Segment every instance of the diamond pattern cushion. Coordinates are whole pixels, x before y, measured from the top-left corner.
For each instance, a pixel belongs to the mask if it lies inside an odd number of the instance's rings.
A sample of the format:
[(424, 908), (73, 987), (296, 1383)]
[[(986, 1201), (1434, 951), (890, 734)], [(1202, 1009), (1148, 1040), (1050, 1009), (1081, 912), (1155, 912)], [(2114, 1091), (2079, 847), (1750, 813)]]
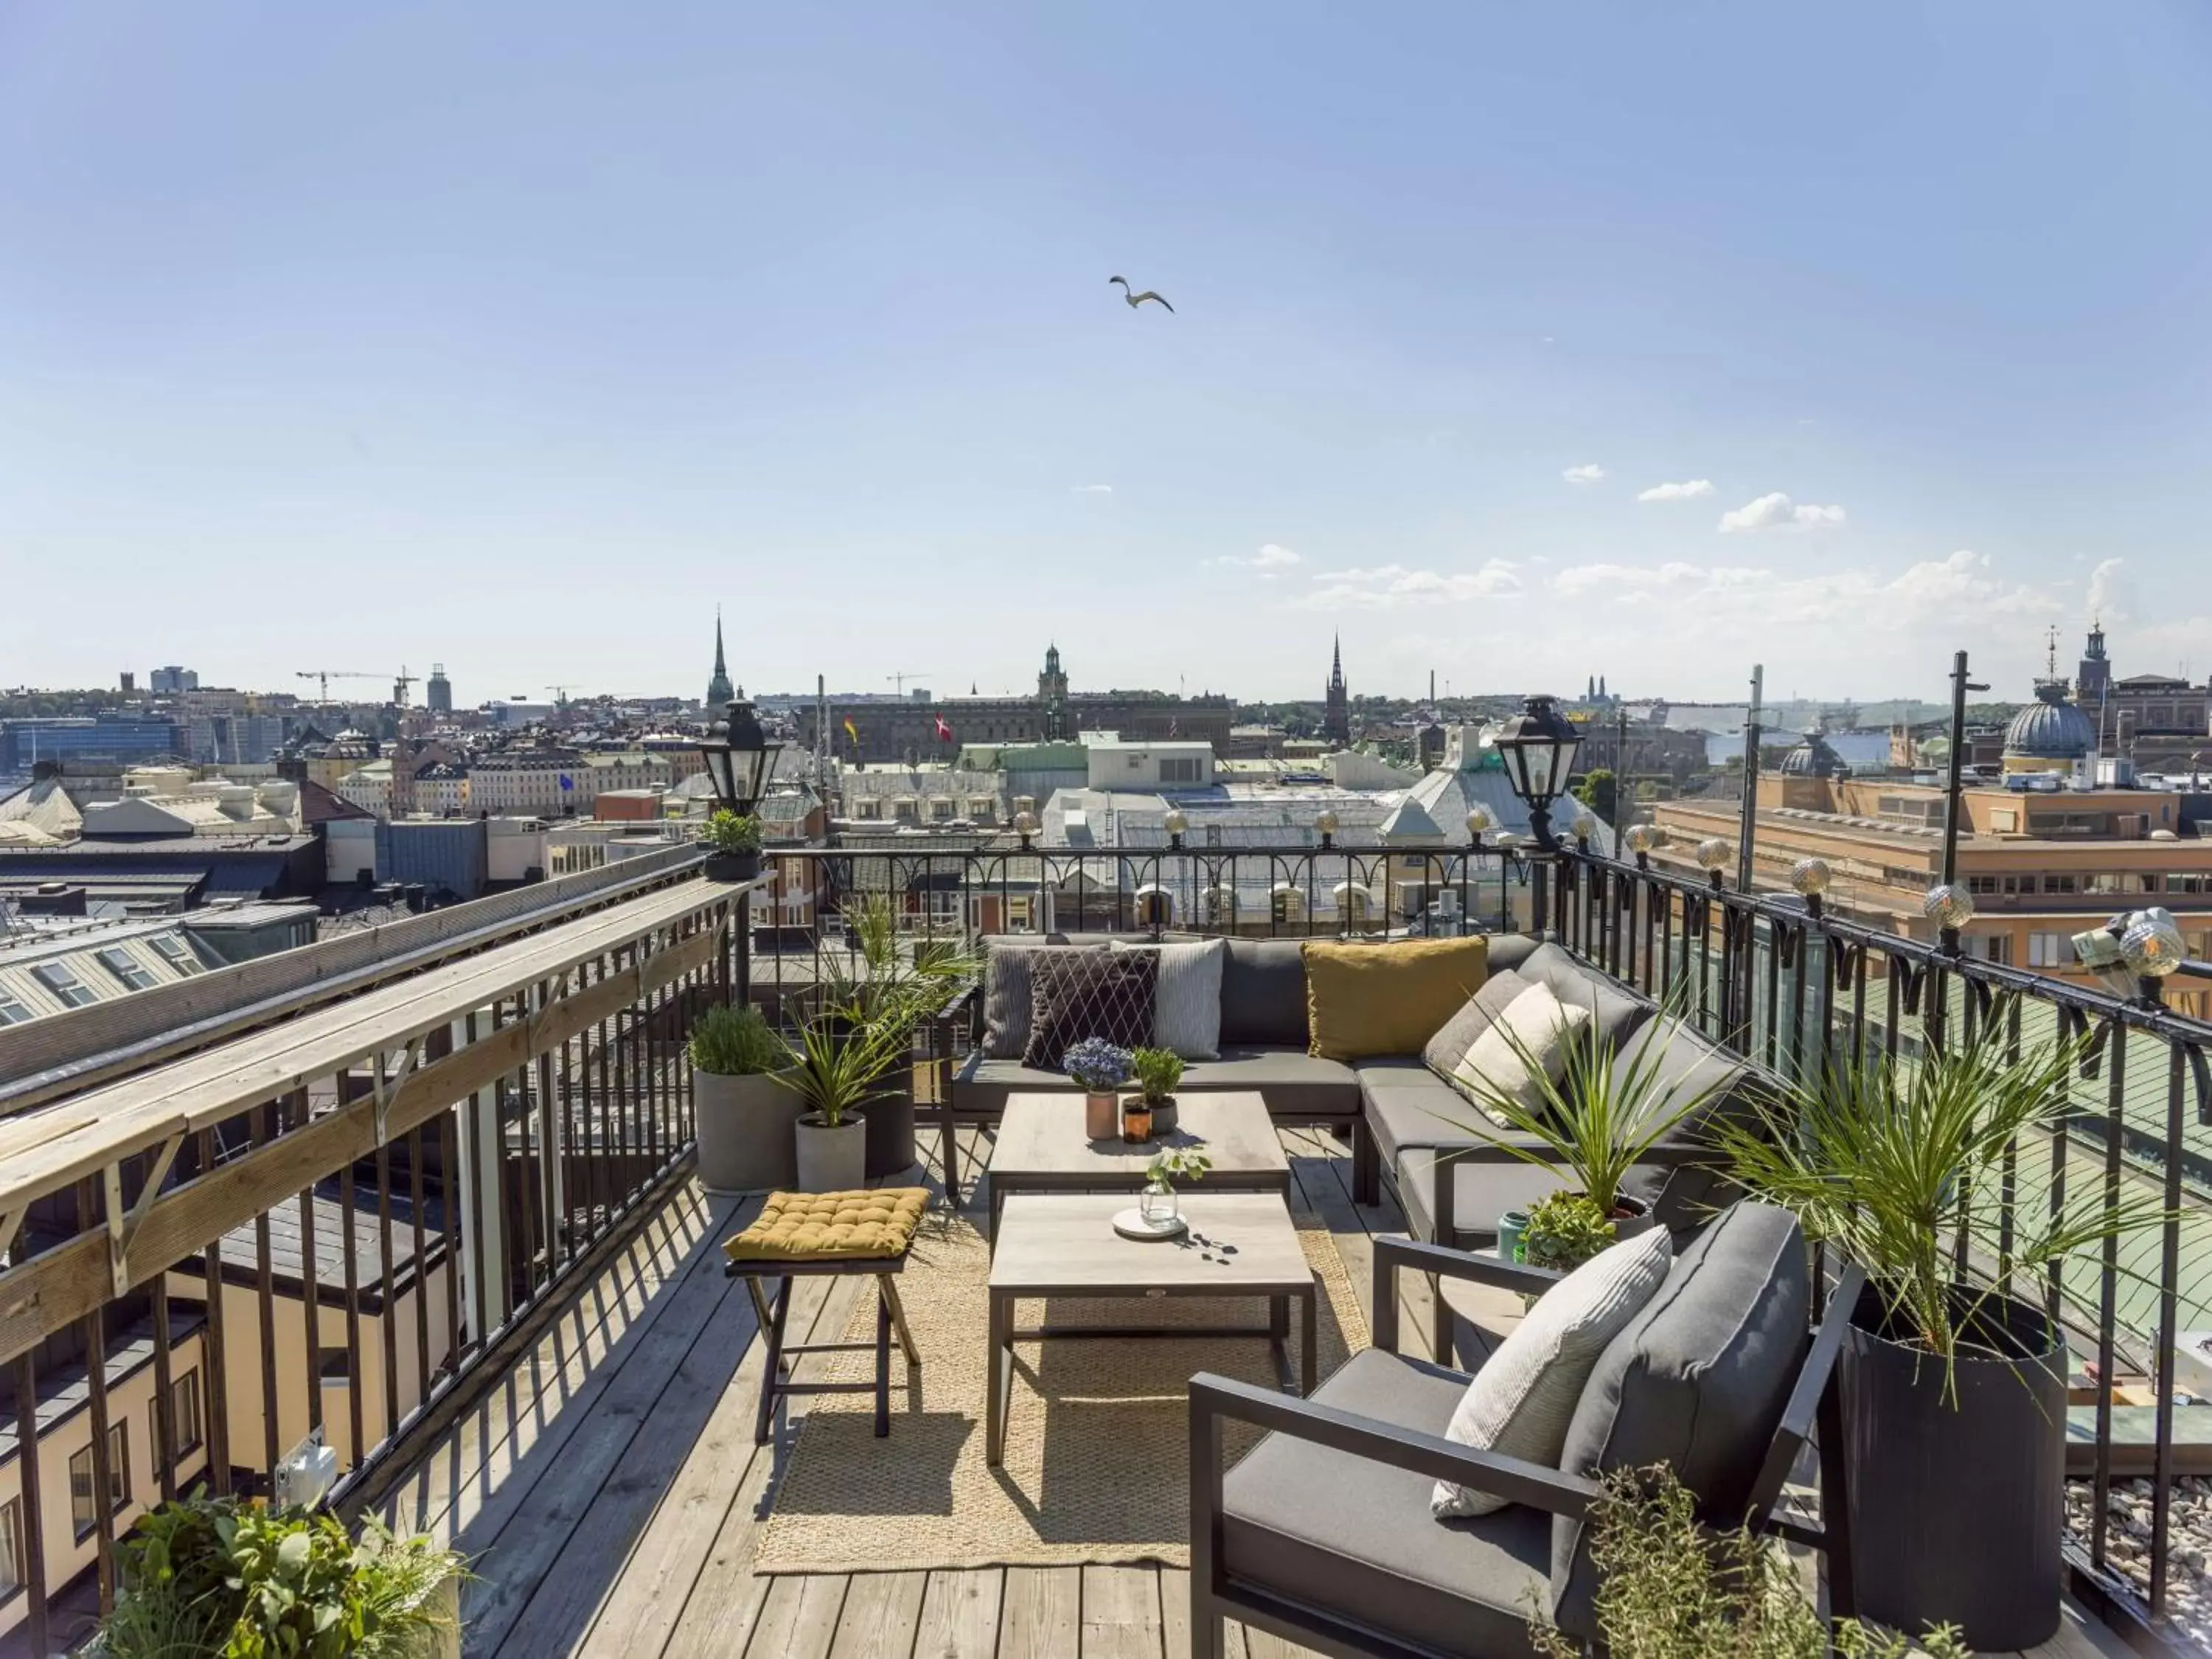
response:
[(1099, 1037), (1124, 1048), (1150, 1046), (1153, 1036), (1157, 961), (1150, 954), (1099, 947), (1070, 947), (1033, 954), (1030, 963), (1031, 1006), (1030, 1038), (1023, 1057), (1026, 1066), (1059, 1071), (1066, 1049), (1086, 1038)]
[[(1547, 1291), (1473, 1378), (1445, 1432), (1448, 1440), (1557, 1468), (1589, 1375), (1609, 1345), (1641, 1312), (1665, 1282), (1672, 1255), (1671, 1237), (1656, 1226), (1604, 1250)], [(1439, 1480), (1431, 1498), (1432, 1512), (1439, 1517), (1480, 1516), (1504, 1508), (1510, 1499)]]
[(1222, 1012), (1221, 984), (1228, 941), (1218, 939), (1158, 945), (1129, 945), (1116, 939), (1110, 947), (1119, 951), (1142, 951), (1153, 957), (1157, 965), (1152, 1046), (1165, 1048), (1188, 1060), (1212, 1060), (1219, 1057)]
[(744, 1231), (725, 1242), (726, 1255), (732, 1261), (896, 1257), (904, 1252), (929, 1200), (926, 1188), (885, 1188), (815, 1194), (775, 1192), (769, 1196), (759, 1216)]

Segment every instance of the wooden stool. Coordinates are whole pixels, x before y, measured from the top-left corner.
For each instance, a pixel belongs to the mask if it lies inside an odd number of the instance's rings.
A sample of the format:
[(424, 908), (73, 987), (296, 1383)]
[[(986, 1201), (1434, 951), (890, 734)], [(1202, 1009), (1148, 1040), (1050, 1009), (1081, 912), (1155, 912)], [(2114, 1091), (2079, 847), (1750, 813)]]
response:
[[(757, 1417), (756, 1445), (767, 1443), (776, 1399), (787, 1395), (829, 1393), (875, 1393), (875, 1437), (886, 1437), (890, 1431), (890, 1342), (895, 1330), (910, 1371), (921, 1364), (898, 1297), (896, 1280), (906, 1264), (907, 1252), (902, 1249), (896, 1256), (734, 1261), (726, 1264), (726, 1276), (744, 1278), (767, 1344), (763, 1385)], [(787, 1346), (784, 1340), (793, 1279), (799, 1276), (836, 1276), (867, 1273), (876, 1280), (878, 1299), (876, 1334), (873, 1342), (844, 1342)], [(873, 1382), (801, 1383), (786, 1379), (796, 1357), (822, 1353), (870, 1351), (877, 1355)], [(763, 1279), (775, 1281), (773, 1293), (763, 1293)]]

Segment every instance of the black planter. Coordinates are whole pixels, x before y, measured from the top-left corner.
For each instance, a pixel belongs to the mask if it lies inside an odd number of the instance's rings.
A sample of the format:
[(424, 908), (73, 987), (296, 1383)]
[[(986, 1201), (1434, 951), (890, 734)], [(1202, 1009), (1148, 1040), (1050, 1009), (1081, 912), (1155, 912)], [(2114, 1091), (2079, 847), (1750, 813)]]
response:
[(718, 881), (732, 882), (753, 879), (761, 873), (761, 854), (757, 851), (739, 854), (710, 854), (705, 860), (704, 872), (708, 878)]
[(858, 1109), (866, 1124), (866, 1172), (870, 1180), (896, 1175), (909, 1170), (916, 1162), (914, 1098), (909, 1088), (871, 1101)]
[(1899, 1341), (1877, 1293), (1869, 1286), (1847, 1333), (1837, 1370), (1847, 1466), (1849, 1528), (1857, 1613), (1916, 1636), (1935, 1623), (1954, 1623), (1974, 1651), (2027, 1650), (2050, 1639), (2060, 1624), (2066, 1397), (2064, 1337), (2033, 1306), (1998, 1297), (1983, 1304), (1974, 1348), (1962, 1346), (1954, 1364), (1956, 1404), (1946, 1397), (1944, 1365), (1921, 1348)]

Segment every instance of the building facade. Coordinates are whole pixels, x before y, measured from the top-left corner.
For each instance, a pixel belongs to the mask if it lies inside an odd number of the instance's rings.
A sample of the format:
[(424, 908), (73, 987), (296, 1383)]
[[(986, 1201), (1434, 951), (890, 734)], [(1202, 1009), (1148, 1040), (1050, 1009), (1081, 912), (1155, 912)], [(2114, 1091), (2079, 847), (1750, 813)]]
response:
[[(1048, 648), (1035, 696), (1000, 698), (977, 697), (919, 700), (831, 700), (828, 705), (828, 734), (833, 752), (855, 765), (912, 764), (953, 759), (963, 745), (1031, 744), (1073, 739), (1085, 732), (1115, 732), (1125, 739), (1204, 741), (1219, 753), (1227, 747), (1234, 707), (1229, 696), (1210, 694), (1191, 696), (1144, 690), (1073, 692), (1056, 646)], [(799, 748), (812, 749), (819, 729), (821, 708), (810, 701), (793, 708)]]

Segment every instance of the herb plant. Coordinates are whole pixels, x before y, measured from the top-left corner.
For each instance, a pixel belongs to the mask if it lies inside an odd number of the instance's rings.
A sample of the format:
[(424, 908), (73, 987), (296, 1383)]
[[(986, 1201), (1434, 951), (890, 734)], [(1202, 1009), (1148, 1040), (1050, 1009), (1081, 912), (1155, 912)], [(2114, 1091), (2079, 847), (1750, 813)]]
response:
[(786, 1064), (786, 1049), (758, 1010), (749, 1005), (740, 1007), (716, 1004), (704, 1011), (692, 1024), (688, 1046), (689, 1060), (696, 1071), (711, 1074), (732, 1076), (753, 1075), (774, 1072)]
[(1139, 1048), (1131, 1054), (1132, 1068), (1145, 1101), (1154, 1107), (1171, 1097), (1184, 1072), (1184, 1060), (1170, 1050), (1152, 1048)]
[(715, 811), (706, 821), (700, 839), (718, 856), (734, 856), (759, 852), (763, 846), (763, 830), (760, 819), (755, 815), (737, 813), (726, 808)]
[(1562, 1191), (1554, 1193), (1532, 1204), (1521, 1237), (1520, 1255), (1528, 1264), (1560, 1272), (1571, 1272), (1617, 1242), (1614, 1222), (1586, 1195)]

